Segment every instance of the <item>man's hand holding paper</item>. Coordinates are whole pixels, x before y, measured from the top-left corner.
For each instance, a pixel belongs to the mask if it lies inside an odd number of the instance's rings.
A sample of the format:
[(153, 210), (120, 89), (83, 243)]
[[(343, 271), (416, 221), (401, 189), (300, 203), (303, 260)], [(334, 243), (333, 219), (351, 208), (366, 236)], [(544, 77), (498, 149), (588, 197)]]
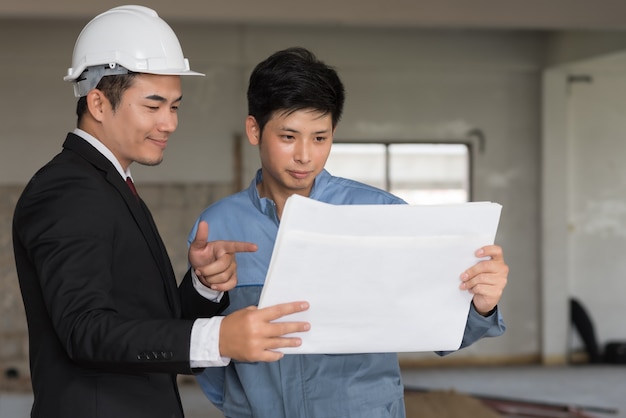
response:
[(464, 272), (461, 276), (462, 283), (460, 288), (464, 290), (468, 290), (473, 296), (472, 302), (477, 312), (484, 316), (494, 310), (502, 295), (507, 282), (509, 268), (504, 261), (502, 247), (495, 245), (490, 245), (482, 248), (476, 251), (476, 256), (480, 258), (485, 257), (489, 257), (489, 259), (481, 261), (476, 264)]

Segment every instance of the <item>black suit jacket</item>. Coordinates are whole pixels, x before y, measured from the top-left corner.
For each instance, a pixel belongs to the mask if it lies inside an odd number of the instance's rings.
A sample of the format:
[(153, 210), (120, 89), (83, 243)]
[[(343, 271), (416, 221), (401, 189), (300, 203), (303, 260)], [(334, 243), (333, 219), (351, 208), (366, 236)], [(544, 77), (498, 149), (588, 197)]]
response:
[(13, 224), (13, 236), (16, 265), (29, 328), (30, 364), (34, 396), (32, 417), (59, 418), (183, 417), (183, 413), (176, 383), (176, 373), (191, 373), (189, 362), (190, 335), (194, 318), (218, 314), (228, 304), (227, 296), (218, 304), (208, 302), (193, 290), (188, 272), (179, 289), (164, 246), (148, 209), (142, 201), (137, 200), (112, 164), (87, 142), (73, 134), (68, 134), (61, 153), (36, 173), (26, 187), (16, 206)]

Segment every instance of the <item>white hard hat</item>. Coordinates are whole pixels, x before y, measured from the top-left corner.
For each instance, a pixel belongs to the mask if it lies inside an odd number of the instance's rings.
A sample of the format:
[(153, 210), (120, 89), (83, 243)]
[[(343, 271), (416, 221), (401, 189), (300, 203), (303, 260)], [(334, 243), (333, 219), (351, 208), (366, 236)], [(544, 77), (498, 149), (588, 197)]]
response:
[(164, 75), (205, 75), (190, 70), (188, 59), (184, 58), (181, 46), (175, 33), (165, 21), (159, 17), (156, 11), (146, 7), (134, 5), (127, 5), (113, 8), (93, 18), (83, 29), (79, 35), (74, 48), (71, 68), (69, 68), (64, 80), (73, 82), (75, 96), (80, 97), (85, 95), (96, 86), (103, 76), (110, 75), (126, 74), (128, 71)]

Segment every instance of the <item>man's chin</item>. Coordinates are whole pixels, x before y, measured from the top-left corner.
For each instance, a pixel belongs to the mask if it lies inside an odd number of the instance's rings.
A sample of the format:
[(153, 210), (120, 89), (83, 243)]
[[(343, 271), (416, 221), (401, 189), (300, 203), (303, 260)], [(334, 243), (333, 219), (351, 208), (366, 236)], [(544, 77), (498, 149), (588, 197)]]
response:
[(137, 163), (141, 165), (148, 166), (156, 166), (162, 163), (163, 159), (163, 157), (162, 157), (158, 159), (146, 159), (134, 161)]

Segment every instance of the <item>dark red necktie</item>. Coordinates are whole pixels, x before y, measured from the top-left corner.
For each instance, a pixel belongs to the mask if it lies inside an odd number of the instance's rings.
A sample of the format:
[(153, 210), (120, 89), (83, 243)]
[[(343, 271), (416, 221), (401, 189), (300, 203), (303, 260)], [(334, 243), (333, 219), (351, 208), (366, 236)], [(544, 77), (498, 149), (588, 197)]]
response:
[(127, 184), (134, 196), (138, 199), (138, 194), (135, 187), (133, 182), (131, 178), (127, 176), (126, 181)]

